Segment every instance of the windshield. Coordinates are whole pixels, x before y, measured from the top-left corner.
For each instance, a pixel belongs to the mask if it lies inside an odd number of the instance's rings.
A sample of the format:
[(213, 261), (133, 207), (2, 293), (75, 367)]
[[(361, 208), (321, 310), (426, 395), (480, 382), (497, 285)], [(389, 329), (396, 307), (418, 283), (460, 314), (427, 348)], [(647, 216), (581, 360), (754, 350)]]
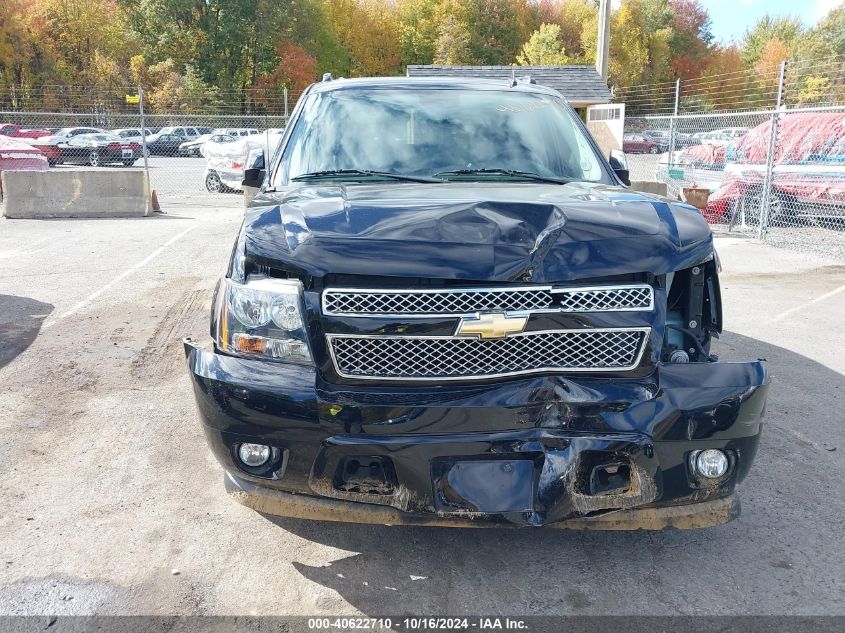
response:
[[(569, 180), (600, 181), (605, 176), (600, 161), (570, 111), (560, 99), (546, 94), (509, 91), (437, 89), (416, 90), (399, 89), (344, 89), (315, 94), (308, 98), (287, 146), (277, 177), (277, 186), (304, 175), (347, 170), (381, 172), (422, 177), (441, 175), (446, 179), (505, 180), (519, 179), (519, 175), (500, 173), (504, 170)], [(355, 174), (342, 174), (338, 177), (354, 180)]]

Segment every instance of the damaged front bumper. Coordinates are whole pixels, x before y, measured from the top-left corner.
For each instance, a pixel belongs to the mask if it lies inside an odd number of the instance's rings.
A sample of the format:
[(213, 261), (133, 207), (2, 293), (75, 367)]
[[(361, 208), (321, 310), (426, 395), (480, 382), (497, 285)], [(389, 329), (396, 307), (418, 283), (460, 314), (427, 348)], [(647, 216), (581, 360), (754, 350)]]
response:
[[(187, 341), (185, 347), (203, 427), (213, 452), (227, 471), (226, 487), (238, 501), (263, 513), (312, 519), (392, 524), (472, 526), (542, 525), (586, 529), (647, 529), (704, 527), (727, 522), (740, 514), (735, 488), (749, 471), (759, 440), (768, 384), (764, 362), (662, 364), (647, 378), (616, 379), (549, 375), (463, 386), (449, 385), (437, 389), (384, 386), (353, 387), (324, 383), (315, 368), (237, 358), (204, 350)], [(729, 457), (729, 469), (721, 479), (709, 480), (696, 476), (689, 456), (709, 447), (721, 450)], [(272, 446), (274, 458), (262, 469), (247, 468), (237, 458), (237, 447), (244, 442)]]

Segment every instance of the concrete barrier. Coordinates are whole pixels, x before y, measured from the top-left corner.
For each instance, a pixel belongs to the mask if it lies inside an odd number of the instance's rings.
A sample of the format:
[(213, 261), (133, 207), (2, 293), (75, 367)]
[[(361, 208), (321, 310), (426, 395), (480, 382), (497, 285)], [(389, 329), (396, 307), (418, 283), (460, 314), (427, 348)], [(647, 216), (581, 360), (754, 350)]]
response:
[(665, 182), (647, 181), (631, 181), (631, 189), (639, 192), (667, 196), (667, 185)]
[(85, 170), (53, 169), (44, 172), (26, 171), (4, 171), (1, 175), (4, 194), (3, 215), (8, 218), (131, 217), (152, 215), (148, 182), (143, 170), (110, 169)]

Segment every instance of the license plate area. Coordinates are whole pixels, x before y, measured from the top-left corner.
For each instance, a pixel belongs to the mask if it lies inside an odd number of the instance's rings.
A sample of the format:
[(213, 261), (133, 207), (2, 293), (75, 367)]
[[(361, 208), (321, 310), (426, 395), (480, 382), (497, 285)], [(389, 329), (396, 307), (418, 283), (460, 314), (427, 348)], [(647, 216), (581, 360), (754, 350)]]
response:
[(534, 511), (535, 466), (533, 461), (524, 459), (487, 459), (467, 461), (439, 460), (432, 461), (435, 506), (438, 512), (459, 512), (504, 513)]
[(123, 149), (122, 152), (122, 156), (125, 158), (132, 157), (133, 153), (134, 152), (130, 149)]

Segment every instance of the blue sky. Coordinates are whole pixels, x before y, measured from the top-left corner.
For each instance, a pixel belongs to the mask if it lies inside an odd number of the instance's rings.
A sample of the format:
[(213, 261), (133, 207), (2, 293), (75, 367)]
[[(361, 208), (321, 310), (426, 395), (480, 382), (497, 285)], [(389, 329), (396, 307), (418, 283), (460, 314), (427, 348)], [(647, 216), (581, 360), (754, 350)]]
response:
[(798, 15), (808, 27), (818, 22), (832, 8), (842, 5), (845, 0), (700, 0), (707, 9), (712, 19), (713, 32), (717, 41), (726, 42), (740, 39), (747, 28), (751, 27), (759, 17), (766, 13), (774, 15)]

